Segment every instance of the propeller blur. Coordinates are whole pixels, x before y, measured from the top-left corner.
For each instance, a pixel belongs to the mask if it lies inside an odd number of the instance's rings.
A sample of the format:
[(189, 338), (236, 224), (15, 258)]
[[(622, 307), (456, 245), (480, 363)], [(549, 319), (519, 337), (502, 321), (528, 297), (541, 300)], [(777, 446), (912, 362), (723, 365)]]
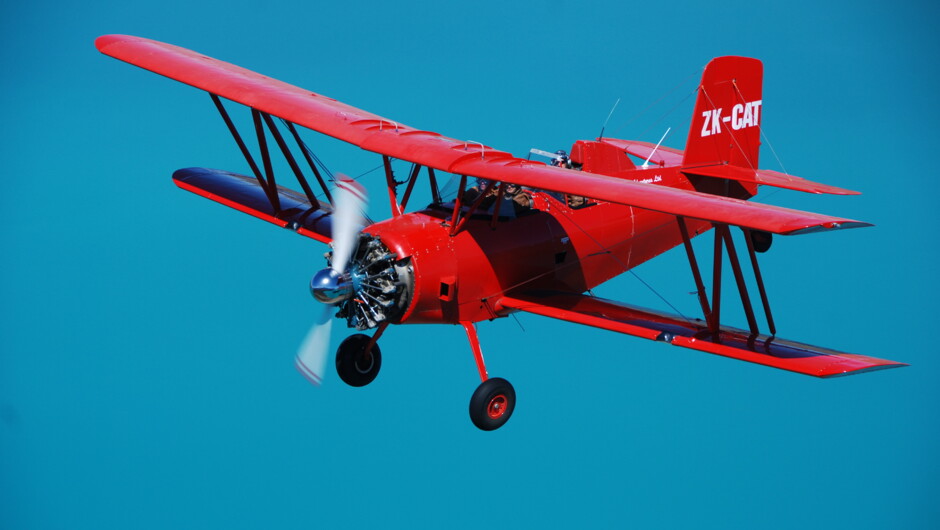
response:
[(333, 311), (336, 305), (350, 298), (354, 292), (351, 276), (346, 267), (357, 247), (364, 220), (362, 212), (366, 209), (368, 203), (367, 194), (363, 187), (344, 175), (338, 175), (333, 194), (334, 199), (333, 234), (331, 266), (316, 273), (311, 281), (310, 288), (312, 295), (320, 302), (324, 304), (319, 314), (297, 352), (296, 361), (297, 367), (306, 378), (315, 384), (320, 385), (325, 371), (327, 354), (330, 344)]

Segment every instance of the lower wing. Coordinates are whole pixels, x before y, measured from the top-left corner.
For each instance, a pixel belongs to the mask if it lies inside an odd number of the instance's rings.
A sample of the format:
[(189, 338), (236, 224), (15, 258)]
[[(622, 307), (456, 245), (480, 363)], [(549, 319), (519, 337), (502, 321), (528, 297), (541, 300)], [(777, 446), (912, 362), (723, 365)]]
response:
[(320, 203), (313, 205), (305, 196), (287, 188), (277, 186), (274, 201), (278, 208), (272, 207), (272, 197), (259, 183), (256, 178), (220, 170), (204, 168), (187, 168), (176, 171), (173, 176), (174, 183), (181, 188), (282, 227), (292, 229), (301, 234), (322, 242), (329, 242), (332, 238), (332, 209), (328, 203)]
[(907, 366), (906, 364), (861, 355), (842, 352), (762, 335), (753, 336), (747, 331), (723, 326), (717, 337), (712, 335), (703, 321), (685, 319), (677, 316), (636, 307), (586, 295), (556, 292), (537, 292), (502, 298), (498, 307), (522, 311), (668, 343), (674, 345), (822, 378), (849, 375), (869, 371)]

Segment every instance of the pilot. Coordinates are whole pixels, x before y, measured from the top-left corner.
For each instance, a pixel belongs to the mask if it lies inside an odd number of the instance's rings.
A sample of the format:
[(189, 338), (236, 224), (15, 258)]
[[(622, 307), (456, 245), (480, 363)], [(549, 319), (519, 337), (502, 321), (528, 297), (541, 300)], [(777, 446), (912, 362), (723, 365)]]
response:
[[(571, 162), (565, 150), (559, 150), (555, 152), (556, 156), (552, 161), (553, 166), (569, 169), (573, 168)], [(587, 206), (586, 198), (582, 196), (572, 195), (566, 195), (566, 202), (569, 207), (573, 209), (578, 209)]]
[(472, 187), (464, 192), (463, 200), (464, 204), (471, 205), (482, 195), (486, 195), (479, 207), (483, 211), (487, 210), (495, 201), (496, 193), (496, 188), (490, 180), (480, 178), (476, 178), (476, 186)]

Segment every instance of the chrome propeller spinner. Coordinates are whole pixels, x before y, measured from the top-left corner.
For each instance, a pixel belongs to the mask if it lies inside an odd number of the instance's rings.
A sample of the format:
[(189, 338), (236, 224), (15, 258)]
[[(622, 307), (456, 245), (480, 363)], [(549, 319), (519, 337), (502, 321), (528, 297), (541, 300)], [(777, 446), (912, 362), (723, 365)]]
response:
[(319, 302), (330, 305), (336, 305), (347, 300), (353, 296), (354, 292), (354, 288), (352, 279), (350, 273), (341, 273), (332, 268), (326, 268), (316, 273), (312, 279), (310, 285), (311, 293)]

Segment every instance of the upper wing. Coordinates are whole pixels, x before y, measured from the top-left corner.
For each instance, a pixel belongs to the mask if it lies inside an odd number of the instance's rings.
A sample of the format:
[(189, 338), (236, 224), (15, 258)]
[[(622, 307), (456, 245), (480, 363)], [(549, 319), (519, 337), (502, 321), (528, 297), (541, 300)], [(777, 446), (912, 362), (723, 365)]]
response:
[(829, 377), (859, 373), (874, 370), (901, 367), (907, 364), (838, 351), (766, 336), (751, 337), (747, 331), (726, 327), (721, 327), (720, 340), (713, 340), (704, 322), (697, 320), (687, 320), (676, 316), (584, 295), (563, 293), (525, 293), (520, 295), (502, 298), (499, 303), (500, 307), (518, 310), (664, 342), (683, 347), (818, 377)]
[[(407, 126), (358, 109), (332, 99), (180, 47), (131, 36), (109, 35), (97, 38), (96, 46), (103, 53), (336, 138), (359, 146), (364, 149), (452, 173), (514, 183), (524, 186), (577, 195), (673, 214), (783, 234), (791, 234), (863, 226), (869, 224), (847, 219), (765, 205), (690, 191), (563, 169), (521, 159), (478, 143), (461, 141)], [(660, 171), (662, 167), (636, 171)]]

